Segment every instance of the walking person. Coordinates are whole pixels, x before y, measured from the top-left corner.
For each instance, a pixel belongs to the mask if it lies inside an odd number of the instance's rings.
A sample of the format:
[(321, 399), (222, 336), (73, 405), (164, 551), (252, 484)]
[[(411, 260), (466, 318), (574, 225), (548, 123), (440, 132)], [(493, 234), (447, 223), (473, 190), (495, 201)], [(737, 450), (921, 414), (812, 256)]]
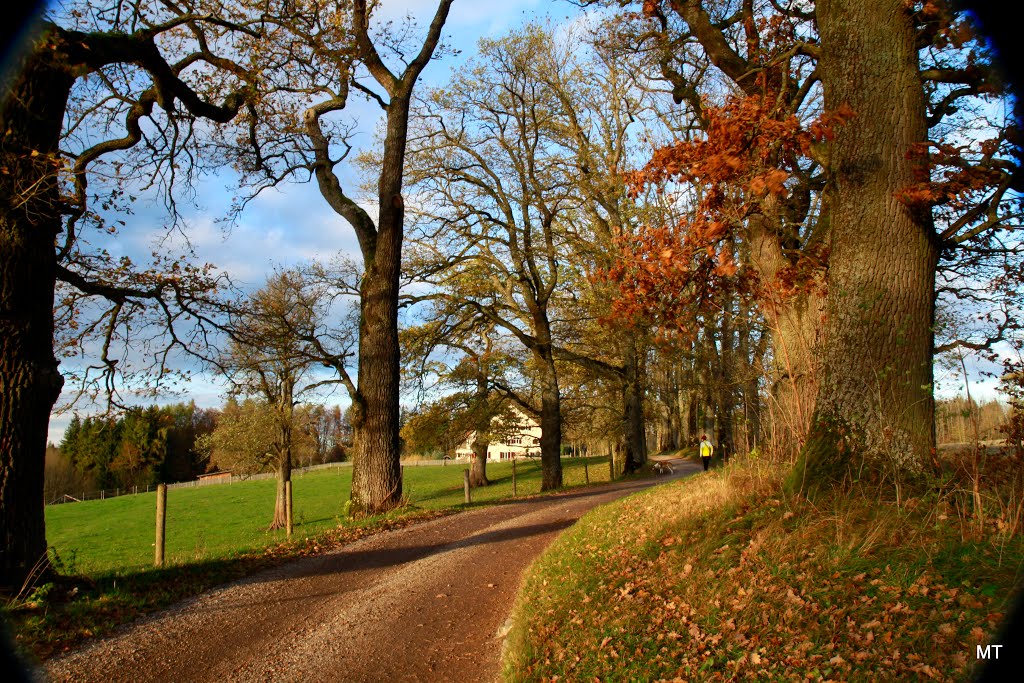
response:
[(714, 448), (710, 441), (708, 440), (706, 435), (702, 435), (700, 441), (699, 448), (699, 452), (702, 462), (704, 471), (708, 471)]

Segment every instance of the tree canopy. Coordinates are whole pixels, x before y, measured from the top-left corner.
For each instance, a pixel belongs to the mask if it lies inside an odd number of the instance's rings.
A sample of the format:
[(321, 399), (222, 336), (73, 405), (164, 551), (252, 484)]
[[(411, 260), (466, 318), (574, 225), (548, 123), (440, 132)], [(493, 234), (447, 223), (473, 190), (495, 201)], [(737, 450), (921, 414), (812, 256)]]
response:
[[(1004, 390), (1019, 403), (1022, 274), (1020, 133), (1013, 93), (974, 17), (947, 0), (771, 0), (579, 0), (588, 11), (558, 25), (533, 22), (479, 41), (475, 54), (448, 76), (424, 83), (430, 63), (455, 55), (442, 34), (456, 3), (439, 0), (421, 17), (386, 23), (380, 2), (185, 0), (155, 4), (70, 2), (45, 14), (2, 79), (0, 158), (0, 584), (13, 587), (47, 553), (41, 501), (47, 418), (60, 396), (104, 401), (109, 413), (74, 418), (65, 436), (64, 455), (101, 485), (129, 486), (192, 476), (201, 465), (195, 437), (218, 466), (247, 471), (274, 467), (285, 485), (294, 457), (305, 463), (352, 455), (351, 511), (381, 513), (402, 503), (401, 448), (446, 453), (473, 433), (473, 485), (486, 485), (486, 443), (500, 431), (500, 415), (522, 410), (540, 423), (544, 489), (560, 488), (564, 440), (609, 453), (627, 472), (640, 469), (651, 449), (683, 449), (707, 432), (722, 455), (766, 451), (792, 469), (788, 485), (806, 495), (864, 478), (903, 486), (928, 481), (936, 437), (935, 358), (947, 353), (965, 372), (967, 356), (997, 362)], [(262, 199), (307, 182), (323, 202), (328, 250), (298, 265), (282, 264), (259, 288), (209, 264), (189, 247), (185, 205), (211, 176), (232, 181), (233, 206), (215, 219), (237, 224)], [(197, 364), (232, 387), (218, 426), (193, 405), (149, 409), (135, 405), (188, 376)], [(148, 258), (126, 257), (116, 241), (150, 229), (142, 198), (160, 203), (165, 238)], [(336, 385), (345, 389), (349, 410), (308, 405)], [(278, 226), (285, 238), (310, 213), (289, 205)], [(380, 110), (375, 138), (355, 112), (367, 104)], [(1015, 402), (1005, 429), (1019, 443), (1019, 413)], [(353, 253), (344, 253), (334, 223), (353, 236)], [(369, 180), (362, 190), (352, 177), (357, 166)]]

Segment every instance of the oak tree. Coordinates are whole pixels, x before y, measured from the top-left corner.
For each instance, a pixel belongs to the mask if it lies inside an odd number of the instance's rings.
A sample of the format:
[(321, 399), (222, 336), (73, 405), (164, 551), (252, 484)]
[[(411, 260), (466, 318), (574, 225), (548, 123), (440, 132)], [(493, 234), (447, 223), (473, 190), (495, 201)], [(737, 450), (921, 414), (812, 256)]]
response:
[[(270, 94), (248, 110), (239, 129), (223, 140), (226, 154), (237, 161), (254, 193), (290, 180), (314, 179), (329, 208), (353, 227), (363, 259), (358, 283), (359, 315), (358, 373), (351, 390), (354, 438), (351, 510), (358, 515), (385, 511), (399, 504), (402, 496), (399, 425), (400, 356), (398, 338), (399, 281), (405, 221), (404, 172), (412, 95), (420, 76), (438, 48), (452, 0), (440, 0), (420, 43), (411, 44), (412, 26), (396, 30), (389, 24), (374, 29), (371, 16), (378, 4), (359, 0), (335, 4), (313, 0), (294, 4), (294, 12), (281, 19), (267, 21), (256, 58), (262, 66)], [(339, 172), (351, 149), (351, 125), (342, 118), (353, 95), (367, 98), (381, 108), (384, 118), (379, 167), (375, 175), (376, 217), (358, 203)], [(398, 69), (387, 64), (389, 57), (401, 64)]]
[[(853, 456), (881, 464), (871, 472), (894, 471), (901, 477), (920, 472), (934, 443), (932, 381), (935, 280), (940, 254), (954, 255), (973, 248), (991, 251), (1000, 231), (1013, 227), (1013, 128), (997, 127), (995, 138), (968, 144), (977, 154), (952, 153), (963, 122), (955, 117), (962, 103), (999, 92), (998, 78), (966, 21), (943, 2), (816, 2), (812, 11), (797, 4), (738, 2), (719, 6), (695, 0), (644, 3), (642, 11), (664, 30), (670, 17), (681, 19), (688, 42), (698, 47), (738, 93), (719, 106), (702, 108), (706, 142), (683, 141), (657, 156), (648, 170), (675, 178), (696, 178), (716, 183), (718, 195), (702, 214), (695, 242), (706, 247), (714, 268), (732, 267), (719, 248), (724, 237), (739, 234), (748, 246), (761, 285), (824, 296), (823, 317), (804, 294), (784, 300), (821, 361), (810, 388), (793, 392), (810, 430), (794, 480), (798, 487), (817, 488), (845, 478)], [(773, 337), (775, 358), (794, 355), (781, 324)], [(677, 102), (691, 99), (690, 80), (673, 73)], [(655, 234), (651, 245), (671, 258), (673, 238)], [(781, 268), (765, 268), (765, 253), (782, 255)], [(825, 110), (815, 123), (809, 114), (815, 106)], [(772, 300), (764, 296), (766, 318), (771, 320)], [(704, 143), (710, 154), (693, 155)]]
[(535, 395), (529, 399), (517, 393), (523, 409), (538, 415), (541, 428), (542, 490), (562, 486), (560, 397), (551, 311), (561, 275), (560, 260), (568, 257), (563, 218), (572, 203), (566, 155), (553, 133), (558, 119), (552, 95), (531, 74), (535, 57), (545, 49), (545, 34), (530, 29), (497, 41), (481, 40), (481, 57), (475, 65), (455, 77), (444, 90), (433, 90), (418, 111), (417, 142), (409, 157), (412, 180), (425, 199), (416, 227), (423, 282), (435, 289), (440, 297), (452, 297), (516, 339), (529, 351)]
[[(277, 481), (275, 513), (270, 528), (281, 528), (286, 524), (287, 488), (294, 460), (293, 448), (298, 438), (311, 436), (297, 424), (296, 405), (317, 389), (336, 380), (322, 378), (314, 371), (323, 364), (318, 354), (324, 349), (323, 338), (327, 334), (322, 290), (296, 270), (275, 272), (263, 287), (234, 309), (227, 327), (230, 337), (228, 347), (218, 364), (226, 373), (234, 394), (257, 397), (273, 418), (274, 437), (270, 444)], [(350, 353), (350, 344), (334, 354), (334, 361), (343, 363)]]
[[(191, 179), (195, 158), (189, 157), (197, 118), (222, 123), (234, 117), (251, 92), (252, 75), (232, 57), (246, 53), (254, 31), (244, 9), (221, 2), (187, 0), (150, 6), (134, 3), (69, 4), (39, 22), (0, 85), (0, 302), (0, 520), (0, 586), (18, 586), (33, 566), (47, 562), (42, 504), (43, 462), (49, 414), (64, 385), (55, 354), (54, 295), (59, 286), (107, 303), (99, 311), (107, 330), (130, 331), (122, 314), (152, 301), (164, 323), (174, 324), (191, 288), (168, 260), (143, 273), (129, 261), (114, 261), (84, 235), (117, 228), (104, 220), (104, 209), (132, 201), (125, 189), (139, 182), (164, 190)], [(104, 375), (114, 377), (117, 358), (102, 350)], [(172, 347), (183, 340), (171, 338)]]

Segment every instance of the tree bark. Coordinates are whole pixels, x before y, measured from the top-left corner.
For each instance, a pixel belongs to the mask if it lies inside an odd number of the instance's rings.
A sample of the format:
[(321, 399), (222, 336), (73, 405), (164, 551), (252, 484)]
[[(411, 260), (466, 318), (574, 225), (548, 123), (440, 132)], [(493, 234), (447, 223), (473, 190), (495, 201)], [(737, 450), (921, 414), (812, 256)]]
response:
[(275, 509), (270, 529), (279, 529), (287, 527), (287, 501), (288, 490), (287, 483), (291, 481), (292, 459), (292, 429), (294, 414), (293, 386), (291, 380), (286, 380), (283, 384), (278, 413), (278, 427), (279, 431), (278, 440), (279, 456), (277, 470), (277, 479)]
[(49, 64), (45, 49), (29, 58), (4, 95), (0, 112), (0, 342), (0, 525), (0, 587), (19, 589), (34, 567), (47, 567), (43, 497), (43, 478), (49, 414), (64, 385), (53, 350), (53, 305), (56, 276), (55, 240), (61, 229), (57, 176), (58, 144), (72, 78)]
[(824, 333), (822, 377), (808, 439), (791, 481), (807, 491), (828, 487), (847, 476), (853, 463), (866, 463), (870, 472), (901, 477), (918, 472), (934, 443), (934, 402), (932, 392), (932, 363), (935, 271), (938, 254), (930, 213), (909, 208), (896, 199), (896, 192), (913, 183), (926, 160), (913, 156), (914, 147), (927, 139), (924, 95), (919, 73), (911, 10), (902, 0), (863, 0), (854, 4), (836, 0), (820, 0), (816, 6), (822, 49), (820, 64), (826, 110), (835, 111), (847, 104), (856, 116), (838, 129), (829, 151), (829, 183), (825, 194), (831, 224), (827, 306)]
[(399, 400), (400, 356), (397, 324), (400, 268), (404, 223), (404, 201), (401, 193), (408, 122), (409, 101), (393, 96), (388, 108), (383, 164), (378, 187), (379, 216), (375, 241), (371, 248), (363, 248), (365, 270), (361, 285), (357, 399), (359, 406), (353, 426), (357, 434), (353, 455), (352, 512), (356, 514), (372, 514), (386, 511), (401, 504), (402, 496), (399, 429)]
[(486, 472), (489, 439), (482, 436), (490, 432), (492, 419), (491, 411), (481, 409), (489, 403), (489, 393), (488, 378), (484, 359), (477, 355), (475, 359), (477, 382), (475, 395), (480, 417), (475, 426), (475, 437), (472, 446), (474, 457), (470, 470), (470, 483), (472, 487), (486, 486), (490, 484)]
[[(324, 194), (355, 227), (364, 263), (364, 271), (360, 286), (360, 307), (358, 369), (358, 383), (352, 396), (354, 419), (353, 477), (351, 489), (351, 513), (357, 515), (384, 512), (401, 504), (403, 497), (402, 472), (400, 461), (399, 405), (400, 357), (397, 319), (402, 247), (404, 236), (404, 200), (402, 196), (410, 105), (413, 89), (423, 69), (433, 56), (453, 0), (441, 0), (419, 51), (407, 64), (400, 78), (392, 74), (375, 48), (368, 28), (369, 10), (366, 0), (355, 0), (352, 6), (354, 35), (359, 59), (388, 95), (383, 153), (378, 181), (378, 219), (375, 229), (367, 213), (341, 194), (336, 177), (326, 171), (331, 167), (329, 150), (322, 144), (318, 150), (318, 179)], [(317, 127), (313, 134), (323, 136)]]
[(641, 364), (641, 360), (634, 344), (627, 342), (625, 346), (624, 363), (625, 368), (624, 391), (624, 430), (625, 436), (624, 473), (636, 472), (646, 461), (647, 450), (643, 404), (644, 392), (644, 382)]
[(554, 366), (554, 362), (551, 358), (548, 364), (541, 371), (541, 410), (540, 417), (541, 435), (540, 439), (542, 471), (542, 491), (560, 488), (562, 484), (562, 470), (560, 456), (562, 424), (561, 413), (560, 392)]
[(699, 438), (698, 415), (698, 393), (696, 389), (691, 388), (681, 393), (679, 400), (685, 404), (685, 429), (682, 447), (685, 448), (695, 444)]
[(489, 441), (478, 436), (473, 442), (472, 447), (474, 458), (470, 468), (470, 486), (475, 487), (489, 486), (490, 482), (487, 477), (486, 469)]
[(291, 481), (291, 458), (282, 456), (276, 469), (276, 492), (274, 516), (269, 529), (279, 529), (286, 528), (287, 524), (287, 482)]
[[(783, 251), (779, 236), (771, 229), (770, 216), (754, 216), (750, 222), (750, 259), (761, 280), (766, 286), (766, 291), (760, 302), (772, 347), (772, 363), (769, 369), (769, 392), (774, 404), (772, 414), (775, 424), (776, 442), (773, 447), (795, 454), (805, 440), (811, 421), (818, 385), (818, 355), (821, 333), (821, 322), (825, 312), (824, 283), (825, 272), (819, 272), (812, 279), (809, 288), (781, 297), (773, 284), (782, 270), (790, 264)], [(821, 239), (824, 231), (819, 225), (816, 238)]]

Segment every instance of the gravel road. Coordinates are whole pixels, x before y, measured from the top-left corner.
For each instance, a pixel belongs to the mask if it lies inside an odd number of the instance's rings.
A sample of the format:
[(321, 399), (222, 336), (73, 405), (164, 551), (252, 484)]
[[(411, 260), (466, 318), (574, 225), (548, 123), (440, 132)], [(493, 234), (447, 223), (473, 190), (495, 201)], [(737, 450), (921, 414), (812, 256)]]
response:
[(213, 590), (137, 622), (114, 635), (45, 663), (50, 681), (99, 682), (217, 682), (282, 681), (364, 682), (419, 681), (479, 682), (497, 680), (503, 632), (524, 568), (562, 531), (593, 507), (671, 478), (692, 474), (700, 467), (691, 463), (675, 463), (677, 472), (669, 477), (624, 482), (477, 509), (369, 537), (325, 555), (302, 559)]

